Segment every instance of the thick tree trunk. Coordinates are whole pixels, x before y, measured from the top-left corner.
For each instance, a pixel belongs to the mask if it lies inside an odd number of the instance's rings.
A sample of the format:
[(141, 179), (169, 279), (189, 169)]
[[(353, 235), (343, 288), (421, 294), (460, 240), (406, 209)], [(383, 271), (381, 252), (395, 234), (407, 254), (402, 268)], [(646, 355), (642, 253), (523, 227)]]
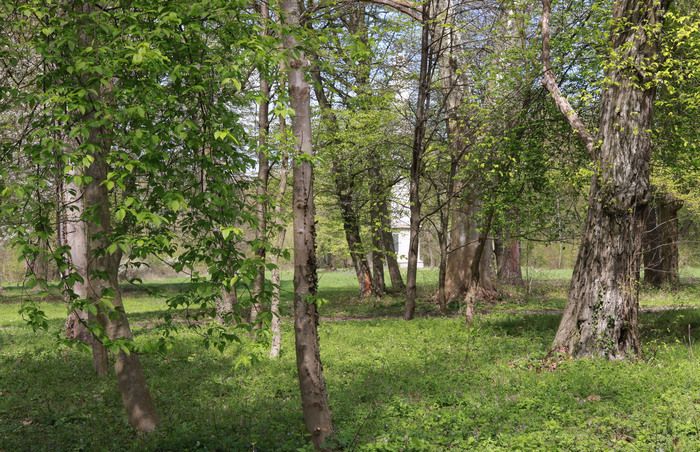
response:
[[(81, 118), (89, 128), (87, 142), (90, 146), (89, 153), (93, 160), (83, 174), (89, 182), (85, 185), (82, 195), (83, 226), (85, 238), (85, 247), (82, 251), (85, 265), (84, 285), (87, 300), (97, 307), (97, 322), (101, 329), (100, 339), (123, 343), (117, 353), (114, 367), (120, 393), (131, 427), (142, 432), (155, 431), (159, 421), (137, 353), (131, 349), (127, 354), (121, 347), (133, 345), (133, 338), (123, 305), (118, 282), (118, 272), (122, 251), (110, 254), (107, 250), (110, 244), (112, 230), (109, 192), (106, 187), (108, 168), (106, 156), (112, 145), (108, 127), (94, 125), (97, 115), (94, 111)], [(110, 101), (112, 87), (100, 85), (89, 97), (93, 104), (98, 106)], [(90, 34), (90, 26), (86, 26), (81, 32), (80, 41), (83, 46), (95, 48), (100, 45)], [(88, 21), (96, 11), (92, 3), (79, 4)], [(113, 310), (100, 301), (111, 298)], [(84, 84), (94, 84), (94, 80), (84, 76)]]
[(447, 301), (464, 298), (473, 278), (472, 271), (475, 262), (479, 262), (479, 284), (484, 294), (495, 294), (496, 288), (493, 279), (493, 272), (491, 265), (493, 253), (489, 244), (491, 239), (486, 239), (483, 250), (478, 252), (480, 234), (474, 219), (477, 214), (477, 202), (460, 200), (452, 211), (452, 224), (450, 232), (450, 245), (446, 268), (445, 297)]
[(470, 278), (468, 282), (465, 294), (465, 314), (467, 325), (472, 323), (475, 311), (475, 304), (477, 300), (486, 300), (494, 298), (498, 295), (492, 280), (491, 260), (493, 243), (489, 236), (494, 213), (490, 212), (484, 225), (478, 236), (473, 258), (469, 270)]
[[(260, 78), (260, 89), (261, 99), (258, 106), (258, 167), (257, 208), (257, 222), (256, 239), (257, 243), (256, 256), (260, 261), (258, 267), (252, 290), (253, 301), (250, 312), (250, 323), (256, 323), (258, 314), (262, 312), (263, 306), (265, 279), (265, 268), (267, 237), (267, 228), (268, 188), (270, 167), (266, 148), (269, 131), (269, 110), (270, 88), (269, 83), (261, 71)], [(262, 21), (261, 35), (268, 36), (267, 25), (269, 18), (269, 9), (266, 1), (260, 1), (258, 5)]]
[[(109, 194), (104, 183), (107, 179), (108, 167), (103, 152), (110, 147), (107, 131), (103, 129), (93, 129), (90, 133), (90, 143), (94, 144), (100, 151), (93, 155), (94, 160), (84, 174), (92, 179), (85, 187), (83, 198), (85, 211), (94, 212), (94, 217), (85, 222), (87, 241), (87, 298), (97, 305), (97, 320), (110, 341), (125, 341), (129, 344), (134, 340), (122, 301), (118, 281), (118, 272), (121, 253), (108, 254), (106, 250), (110, 244), (111, 220)], [(138, 431), (150, 432), (156, 429), (159, 421), (137, 353), (132, 350), (128, 352), (121, 350), (117, 353), (114, 367), (118, 385), (130, 424)], [(110, 310), (97, 301), (108, 296), (114, 305), (114, 310)]]
[(498, 240), (500, 249), (500, 253), (497, 252), (497, 263), (498, 269), (497, 274), (498, 280), (504, 283), (512, 285), (521, 286), (524, 284), (520, 262), (520, 241), (515, 238), (504, 237), (504, 240)]
[(678, 286), (680, 282), (679, 276), (678, 229), (678, 212), (682, 206), (682, 202), (670, 194), (658, 193), (653, 197), (653, 203), (649, 206), (646, 216), (646, 231), (643, 237), (644, 265), (644, 283), (657, 288), (666, 287), (673, 288)]
[(299, 4), (296, 0), (282, 0), (283, 23), (293, 31), (285, 36), (284, 43), (287, 50), (295, 55), (287, 62), (290, 103), (295, 113), (293, 121), (293, 131), (296, 141), (297, 153), (304, 157), (294, 161), (293, 174), (294, 279), (294, 308), (297, 367), (300, 386), (304, 420), (315, 447), (321, 449), (325, 441), (333, 432), (330, 410), (320, 356), (320, 348), (317, 327), (319, 317), (316, 304), (317, 278), (315, 247), (315, 219), (313, 191), (313, 168), (310, 160), (313, 156), (310, 102), (310, 88), (305, 78), (304, 67), (309, 65), (292, 32), (300, 27), (300, 17)]
[[(638, 295), (641, 258), (641, 236), (644, 230), (644, 214), (649, 198), (649, 164), (651, 153), (650, 131), (655, 90), (653, 81), (638, 71), (657, 55), (660, 32), (656, 28), (662, 19), (667, 3), (654, 0), (615, 1), (613, 9), (614, 29), (611, 35), (612, 49), (619, 57), (605, 75), (609, 82), (603, 91), (598, 141), (600, 149), (592, 148), (597, 170), (591, 182), (588, 214), (569, 293), (568, 302), (553, 344), (554, 350), (577, 356), (602, 356), (613, 359), (639, 355), (640, 350), (638, 323)], [(548, 0), (543, 1), (543, 53), (548, 57), (549, 35), (548, 30), (551, 5)], [(545, 57), (546, 72), (552, 76)], [(635, 61), (634, 67), (627, 66), (629, 61)], [(560, 97), (557, 104), (564, 103)]]

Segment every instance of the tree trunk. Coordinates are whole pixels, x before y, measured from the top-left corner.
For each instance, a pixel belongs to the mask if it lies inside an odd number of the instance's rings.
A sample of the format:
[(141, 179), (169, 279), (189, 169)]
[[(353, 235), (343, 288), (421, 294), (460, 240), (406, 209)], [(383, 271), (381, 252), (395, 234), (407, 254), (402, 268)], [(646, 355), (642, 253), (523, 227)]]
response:
[[(110, 243), (111, 219), (109, 194), (105, 185), (108, 169), (104, 153), (110, 146), (107, 129), (91, 129), (89, 141), (100, 151), (93, 155), (94, 160), (84, 174), (92, 179), (86, 186), (83, 195), (85, 211), (94, 212), (93, 217), (85, 222), (87, 241), (87, 298), (97, 305), (97, 320), (110, 341), (124, 341), (128, 344), (133, 343), (133, 337), (123, 304), (118, 282), (118, 272), (121, 252), (110, 254), (106, 251)], [(130, 423), (137, 431), (150, 432), (156, 429), (159, 421), (145, 378), (138, 355), (134, 350), (117, 352), (114, 368), (118, 384)], [(110, 310), (102, 303), (97, 302), (104, 297), (111, 298), (114, 309)]]
[(669, 194), (657, 193), (653, 198), (653, 202), (648, 208), (646, 216), (646, 231), (643, 236), (644, 262), (644, 282), (653, 287), (660, 288), (665, 287), (674, 288), (679, 285), (678, 223), (678, 212), (682, 206), (682, 202)]
[(317, 277), (315, 246), (315, 219), (313, 191), (313, 168), (310, 160), (313, 156), (310, 102), (310, 88), (305, 78), (304, 67), (308, 66), (308, 61), (299, 48), (293, 32), (300, 27), (299, 3), (295, 0), (282, 0), (283, 23), (292, 30), (284, 36), (285, 48), (293, 55), (287, 63), (290, 104), (295, 113), (293, 120), (293, 131), (298, 155), (303, 156), (294, 162), (293, 175), (294, 279), (294, 307), (296, 354), (304, 420), (315, 447), (320, 450), (333, 431), (330, 411), (320, 355), (320, 348), (317, 328), (318, 314), (316, 303)]
[(440, 229), (438, 233), (438, 238), (440, 253), (439, 265), (438, 282), (437, 301), (441, 312), (444, 313), (447, 311), (447, 305), (448, 301), (446, 296), (445, 287), (447, 267), (448, 245), (447, 239), (449, 231), (448, 221), (446, 221), (447, 217), (447, 213), (440, 212), (440, 216), (441, 220), (440, 225)]
[[(374, 289), (372, 283), (372, 276), (369, 265), (365, 256), (361, 239), (359, 218), (354, 203), (354, 197), (353, 193), (355, 188), (353, 179), (342, 166), (340, 162), (333, 160), (332, 171), (342, 219), (344, 231), (349, 250), (358, 281), (360, 297), (364, 298), (372, 295)], [(333, 111), (332, 106), (323, 89), (323, 82), (319, 67), (314, 63), (311, 73), (314, 79), (314, 91), (323, 115), (332, 135), (336, 135), (338, 127), (337, 119)]]
[(415, 313), (417, 290), (416, 284), (421, 216), (420, 182), (423, 168), (424, 141), (428, 116), (428, 109), (430, 101), (430, 85), (432, 77), (432, 47), (431, 31), (432, 25), (430, 19), (430, 2), (425, 2), (422, 7), (422, 21), (421, 52), (418, 96), (416, 108), (416, 120), (412, 148), (412, 154), (409, 184), (409, 199), (410, 205), (409, 222), (410, 226), (406, 289), (406, 298), (404, 314), (404, 320), (412, 320)]
[(490, 298), (497, 292), (493, 279), (491, 264), (493, 253), (489, 244), (491, 240), (487, 238), (482, 251), (478, 251), (480, 234), (474, 218), (478, 215), (478, 203), (471, 200), (460, 200), (452, 211), (452, 226), (450, 232), (450, 245), (446, 271), (445, 292), (445, 297), (447, 301), (464, 298), (473, 278), (472, 272), (475, 262), (479, 262), (479, 284), (481, 293), (488, 294)]
[(383, 204), (384, 210), (381, 217), (382, 222), (382, 226), (384, 254), (389, 272), (393, 292), (394, 291), (404, 291), (405, 287), (398, 262), (396, 256), (397, 256), (394, 244), (393, 235), (391, 231), (391, 214), (389, 213), (388, 202)]
[(501, 251), (499, 256), (497, 252), (497, 263), (498, 267), (497, 276), (500, 282), (512, 285), (521, 286), (524, 284), (520, 262), (520, 241), (515, 238), (510, 238), (506, 236), (503, 240), (498, 240)]
[[(639, 66), (648, 65), (658, 52), (660, 31), (654, 31), (662, 18), (668, 3), (654, 0), (615, 1), (613, 9), (614, 29), (611, 34), (612, 50), (619, 58), (606, 73), (607, 84), (602, 94), (602, 103), (598, 137), (599, 149), (593, 146), (591, 154), (595, 159), (597, 171), (592, 178), (587, 219), (574, 271), (566, 308), (553, 343), (554, 350), (577, 356), (601, 356), (612, 359), (638, 355), (640, 351), (638, 324), (638, 294), (641, 257), (641, 236), (644, 230), (644, 214), (649, 198), (649, 164), (651, 153), (650, 131), (655, 90), (652, 74), (643, 75)], [(543, 54), (548, 55), (550, 2), (543, 0)], [(629, 61), (635, 62), (633, 67), (626, 66)]]
[[(361, 241), (359, 219), (353, 205), (353, 198), (344, 189), (337, 185), (337, 194), (340, 201), (341, 213), (343, 220), (343, 225), (346, 239), (357, 278), (359, 284), (360, 296), (364, 298), (372, 295), (374, 289), (372, 283), (372, 276), (368, 262), (365, 255)], [(336, 181), (338, 177), (344, 177), (336, 175)]]
[[(79, 274), (83, 280), (74, 282), (72, 290), (77, 299), (88, 300), (88, 294), (87, 287), (89, 283), (88, 266), (89, 252), (85, 221), (82, 217), (84, 212), (83, 199), (83, 191), (73, 183), (69, 183), (65, 195), (65, 210), (63, 232), (65, 242), (70, 248), (70, 263), (73, 271)], [(103, 344), (93, 336), (88, 327), (95, 325), (96, 320), (93, 315), (84, 310), (74, 310), (69, 313), (65, 323), (65, 334), (67, 338), (80, 341), (90, 345), (92, 349), (93, 359), (93, 366), (98, 376), (106, 376), (108, 372), (108, 354)]]
[(475, 304), (477, 300), (490, 299), (494, 298), (498, 295), (492, 280), (491, 262), (492, 250), (492, 242), (489, 235), (493, 218), (493, 212), (489, 212), (486, 222), (479, 234), (469, 270), (470, 278), (468, 282), (465, 294), (465, 315), (467, 324), (471, 324), (475, 313)]
[(216, 319), (220, 324), (224, 325), (233, 323), (234, 308), (238, 301), (237, 294), (235, 286), (231, 286), (231, 289), (222, 288), (220, 297), (216, 300)]

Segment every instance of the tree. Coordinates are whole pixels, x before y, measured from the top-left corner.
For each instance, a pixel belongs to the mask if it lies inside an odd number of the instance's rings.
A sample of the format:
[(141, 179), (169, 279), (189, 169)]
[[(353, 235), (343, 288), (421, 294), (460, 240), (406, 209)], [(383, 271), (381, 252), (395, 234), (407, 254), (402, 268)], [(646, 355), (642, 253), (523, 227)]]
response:
[(635, 356), (640, 352), (638, 325), (638, 285), (641, 260), (641, 237), (644, 225), (644, 212), (649, 199), (649, 165), (651, 154), (650, 130), (655, 92), (654, 66), (658, 60), (662, 21), (669, 2), (648, 0), (616, 1), (613, 6), (610, 39), (610, 60), (607, 66), (605, 87), (603, 91), (598, 138), (594, 138), (559, 89), (550, 62), (550, 32), (551, 0), (543, 0), (542, 31), (544, 75), (543, 82), (560, 110), (580, 137), (595, 165), (591, 185), (587, 218), (565, 310), (553, 344), (554, 350), (577, 356), (597, 355), (613, 359)]
[(290, 105), (294, 113), (292, 128), (296, 143), (296, 151), (293, 165), (293, 192), (294, 260), (294, 313), (297, 368), (300, 385), (304, 420), (315, 447), (319, 450), (333, 431), (331, 415), (320, 356), (319, 338), (317, 329), (318, 315), (316, 294), (318, 285), (315, 249), (315, 218), (313, 192), (313, 158), (310, 97), (310, 87), (305, 78), (304, 66), (308, 66), (308, 61), (299, 47), (295, 34), (301, 30), (299, 4), (294, 0), (283, 0), (282, 5), (282, 22), (285, 27), (284, 46), (289, 55), (286, 64), (288, 78)]

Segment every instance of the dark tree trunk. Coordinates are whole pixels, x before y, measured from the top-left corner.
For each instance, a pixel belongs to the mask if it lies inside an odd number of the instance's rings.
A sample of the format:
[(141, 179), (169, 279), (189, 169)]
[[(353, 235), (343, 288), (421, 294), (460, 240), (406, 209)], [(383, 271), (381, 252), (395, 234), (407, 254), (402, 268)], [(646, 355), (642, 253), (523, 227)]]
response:
[[(317, 289), (317, 276), (315, 246), (315, 219), (313, 189), (313, 176), (311, 160), (313, 154), (310, 99), (310, 88), (305, 78), (304, 68), (309, 63), (299, 48), (293, 33), (288, 33), (283, 40), (287, 50), (294, 55), (287, 63), (290, 103), (295, 113), (293, 120), (293, 131), (296, 141), (297, 153), (305, 157), (294, 162), (293, 171), (294, 284), (294, 312), (297, 367), (300, 386), (304, 421), (315, 447), (321, 449), (325, 441), (333, 432), (331, 417), (320, 354), (320, 348), (317, 328), (318, 314), (315, 297)], [(300, 28), (300, 17), (299, 4), (296, 0), (283, 0), (282, 7), (284, 24), (293, 30)]]
[(655, 195), (646, 215), (646, 230), (643, 237), (644, 263), (644, 283), (657, 288), (665, 287), (674, 288), (679, 285), (678, 220), (678, 212), (682, 206), (682, 202), (669, 194), (660, 193)]
[(372, 283), (372, 276), (368, 262), (364, 253), (360, 232), (359, 218), (353, 204), (352, 196), (347, 193), (345, 184), (339, 186), (338, 177), (344, 178), (344, 175), (336, 175), (337, 194), (339, 199), (343, 221), (344, 232), (359, 285), (360, 296), (364, 298), (372, 295), (374, 289)]
[[(86, 221), (87, 251), (87, 298), (97, 305), (97, 320), (110, 341), (125, 340), (132, 343), (133, 337), (122, 301), (118, 281), (118, 272), (121, 253), (109, 254), (106, 250), (110, 244), (111, 226), (110, 199), (105, 185), (108, 169), (104, 153), (111, 146), (106, 129), (93, 129), (90, 133), (90, 142), (101, 150), (93, 156), (94, 160), (84, 174), (92, 179), (85, 187), (83, 198), (85, 211), (94, 212), (94, 219)], [(138, 431), (149, 432), (156, 429), (159, 419), (147, 385), (138, 354), (133, 350), (128, 353), (120, 350), (117, 354), (114, 367), (118, 385), (130, 424)], [(112, 298), (114, 310), (108, 310), (99, 300), (105, 296)], [(110, 297), (111, 291), (114, 295)]]
[(409, 199), (410, 205), (409, 222), (410, 226), (406, 289), (406, 298), (404, 314), (404, 320), (410, 320), (414, 318), (417, 294), (417, 269), (419, 246), (419, 237), (421, 222), (421, 211), (420, 184), (423, 167), (424, 142), (428, 116), (428, 109), (430, 102), (430, 87), (433, 66), (431, 49), (432, 43), (431, 34), (432, 25), (430, 19), (430, 2), (425, 2), (422, 7), (422, 21), (421, 52), (418, 93), (412, 152), (409, 186)]
[[(340, 162), (334, 161), (332, 165), (332, 171), (342, 219), (344, 231), (349, 250), (358, 281), (360, 296), (364, 298), (372, 295), (374, 289), (372, 283), (372, 276), (369, 265), (364, 253), (360, 232), (360, 223), (354, 200), (354, 192), (355, 186), (352, 177)], [(311, 71), (314, 81), (314, 91), (323, 116), (333, 135), (338, 131), (337, 119), (333, 111), (332, 106), (323, 89), (323, 82), (319, 68), (315, 63)]]
[[(649, 198), (649, 164), (651, 153), (650, 131), (655, 90), (651, 75), (643, 75), (637, 65), (649, 65), (658, 53), (660, 31), (653, 31), (662, 19), (667, 3), (654, 0), (615, 1), (613, 9), (614, 29), (611, 34), (612, 49), (619, 57), (605, 75), (609, 81), (602, 94), (602, 103), (598, 137), (599, 149), (594, 146), (590, 148), (598, 169), (592, 178), (587, 219), (575, 267), (566, 307), (553, 344), (554, 350), (577, 356), (601, 356), (613, 359), (639, 355), (640, 349), (638, 322), (638, 295), (641, 258), (641, 237), (644, 230), (644, 214)], [(543, 0), (543, 47), (548, 57), (548, 22), (552, 4)], [(636, 62), (634, 66), (627, 66), (627, 60)]]

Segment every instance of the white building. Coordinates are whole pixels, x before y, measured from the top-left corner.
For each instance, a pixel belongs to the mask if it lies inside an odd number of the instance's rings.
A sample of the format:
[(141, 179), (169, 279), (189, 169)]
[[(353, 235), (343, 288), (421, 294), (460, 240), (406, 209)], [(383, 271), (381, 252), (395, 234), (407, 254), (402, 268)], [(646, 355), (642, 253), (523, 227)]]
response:
[[(394, 188), (394, 198), (392, 201), (392, 220), (391, 224), (395, 250), (397, 255), (397, 260), (400, 266), (407, 267), (410, 241), (410, 219), (408, 206), (409, 202), (409, 192), (406, 182), (397, 184)], [(422, 259), (419, 244), (417, 268), (423, 268), (424, 264)]]

